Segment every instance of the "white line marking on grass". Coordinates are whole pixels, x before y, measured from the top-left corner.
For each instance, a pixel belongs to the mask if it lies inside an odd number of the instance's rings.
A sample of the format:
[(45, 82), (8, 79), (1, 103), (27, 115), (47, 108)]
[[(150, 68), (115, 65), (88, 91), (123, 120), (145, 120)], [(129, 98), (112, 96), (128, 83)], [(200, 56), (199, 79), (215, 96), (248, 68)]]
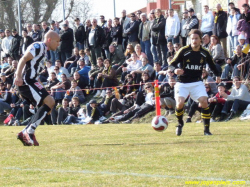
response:
[(140, 177), (153, 178), (163, 178), (182, 179), (194, 179), (206, 181), (231, 181), (229, 182), (238, 181), (244, 181), (247, 183), (245, 184), (250, 184), (250, 181), (247, 181), (243, 179), (233, 179), (217, 178), (213, 178), (197, 177), (179, 176), (162, 175), (152, 174), (133, 173), (127, 172), (122, 172), (124, 173), (118, 172), (100, 171), (81, 170), (80, 171), (70, 170), (61, 170), (47, 169), (31, 168), (27, 168), (9, 167), (2, 167), (0, 169), (7, 170), (11, 170), (30, 171), (38, 171), (45, 172), (64, 173), (72, 173), (89, 174), (93, 174), (112, 175), (123, 175)]

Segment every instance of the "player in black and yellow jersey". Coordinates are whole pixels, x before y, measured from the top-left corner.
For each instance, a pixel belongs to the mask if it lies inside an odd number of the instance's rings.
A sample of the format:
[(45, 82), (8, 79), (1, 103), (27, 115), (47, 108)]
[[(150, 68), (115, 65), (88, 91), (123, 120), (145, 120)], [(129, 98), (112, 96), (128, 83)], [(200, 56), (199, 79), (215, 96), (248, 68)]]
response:
[(178, 124), (176, 129), (176, 133), (179, 137), (182, 133), (182, 128), (184, 125), (183, 119), (184, 109), (184, 105), (185, 99), (189, 96), (195, 101), (199, 101), (202, 108), (201, 115), (203, 120), (204, 126), (204, 135), (212, 135), (209, 129), (211, 115), (209, 111), (209, 105), (208, 107), (207, 97), (208, 97), (206, 92), (205, 87), (201, 79), (202, 70), (206, 63), (207, 63), (216, 76), (216, 81), (220, 82), (219, 72), (217, 70), (209, 51), (201, 46), (202, 37), (200, 30), (192, 30), (190, 34), (191, 41), (191, 45), (182, 47), (174, 57), (174, 59), (170, 62), (170, 66), (174, 66), (176, 68), (174, 73), (178, 75), (176, 86), (175, 84), (176, 114), (178, 120)]

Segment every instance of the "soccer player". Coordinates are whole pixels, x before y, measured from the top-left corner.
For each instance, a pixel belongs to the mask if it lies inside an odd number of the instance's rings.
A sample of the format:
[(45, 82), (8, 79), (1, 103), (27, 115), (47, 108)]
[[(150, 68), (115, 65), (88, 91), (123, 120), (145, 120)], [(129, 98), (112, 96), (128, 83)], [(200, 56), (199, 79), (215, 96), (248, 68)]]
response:
[(15, 84), (18, 90), (22, 97), (28, 101), (34, 106), (39, 106), (38, 110), (32, 118), (29, 124), (18, 134), (17, 138), (26, 146), (38, 146), (39, 144), (36, 139), (35, 134), (35, 130), (40, 123), (46, 115), (50, 112), (53, 107), (55, 103), (54, 99), (53, 99), (38, 80), (39, 73), (43, 70), (45, 65), (43, 60), (48, 50), (55, 50), (59, 45), (60, 38), (58, 34), (53, 31), (49, 31), (45, 36), (44, 42), (36, 42), (30, 45), (27, 49), (24, 55), (20, 60), (16, 72)]
[(216, 76), (216, 81), (220, 82), (219, 72), (217, 70), (212, 58), (210, 54), (206, 49), (201, 46), (202, 36), (201, 32), (196, 29), (190, 32), (191, 44), (187, 46), (181, 48), (177, 53), (174, 58), (170, 63), (170, 66), (176, 67), (175, 72), (178, 76), (176, 85), (175, 86), (175, 91), (176, 109), (175, 113), (178, 120), (178, 124), (176, 129), (176, 133), (179, 137), (182, 133), (182, 129), (184, 125), (183, 119), (184, 109), (184, 104), (185, 100), (189, 95), (194, 101), (198, 101), (202, 108), (201, 115), (203, 120), (204, 126), (204, 135), (212, 135), (209, 128), (211, 115), (209, 111), (209, 108), (207, 100), (207, 95), (206, 90), (204, 84), (201, 80), (202, 70), (203, 70), (203, 66), (207, 63)]

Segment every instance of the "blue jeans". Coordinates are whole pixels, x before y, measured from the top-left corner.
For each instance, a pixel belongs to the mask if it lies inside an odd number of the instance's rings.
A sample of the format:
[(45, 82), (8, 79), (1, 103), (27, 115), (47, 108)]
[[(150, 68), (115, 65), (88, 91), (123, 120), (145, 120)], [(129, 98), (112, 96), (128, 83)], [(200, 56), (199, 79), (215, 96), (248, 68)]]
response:
[(167, 65), (167, 60), (166, 56), (167, 52), (166, 53), (167, 49), (167, 46), (164, 44), (158, 44), (156, 47), (157, 53), (157, 57), (158, 55), (159, 61), (157, 62), (162, 63), (160, 64), (164, 66)]
[(126, 37), (127, 38), (123, 38), (122, 45), (123, 51), (126, 51), (126, 49), (128, 42), (128, 38)]
[(151, 47), (151, 53), (153, 57), (153, 62), (158, 62), (158, 58), (157, 53), (156, 46), (152, 44)]
[(227, 64), (226, 64), (222, 73), (221, 78), (222, 79), (230, 79), (229, 74), (232, 73), (232, 69), (231, 65)]
[(238, 35), (234, 36), (229, 35), (230, 47), (231, 51), (235, 50), (237, 45), (239, 44), (238, 39)]
[(82, 44), (78, 42), (77, 41), (76, 46), (78, 49), (79, 50), (84, 49), (84, 44)]
[(73, 69), (71, 68), (76, 67), (77, 67), (77, 63), (73, 62), (74, 63), (71, 63), (69, 67), (67, 69), (70, 75), (74, 73), (72, 71)]
[(57, 50), (55, 51), (50, 50), (50, 55), (53, 67), (55, 65), (55, 61), (59, 59), (58, 51)]
[(142, 53), (143, 51), (147, 56), (149, 63), (149, 64), (153, 66), (153, 58), (150, 48), (151, 50), (151, 45), (150, 40), (147, 40), (143, 42), (142, 40), (140, 43), (142, 49)]
[(72, 53), (70, 52), (61, 52), (61, 59), (62, 65), (63, 67), (64, 63), (66, 60), (67, 59), (70, 57), (71, 57)]
[(63, 124), (65, 124), (78, 123), (80, 121), (78, 117), (72, 116), (67, 116), (67, 117), (63, 122)]
[(6, 102), (2, 100), (0, 100), (0, 113), (3, 113), (5, 109), (6, 110), (11, 110), (10, 104), (9, 104)]
[(179, 37), (178, 35), (175, 39), (174, 36), (168, 36), (167, 41), (167, 42), (171, 42), (172, 44), (179, 43)]

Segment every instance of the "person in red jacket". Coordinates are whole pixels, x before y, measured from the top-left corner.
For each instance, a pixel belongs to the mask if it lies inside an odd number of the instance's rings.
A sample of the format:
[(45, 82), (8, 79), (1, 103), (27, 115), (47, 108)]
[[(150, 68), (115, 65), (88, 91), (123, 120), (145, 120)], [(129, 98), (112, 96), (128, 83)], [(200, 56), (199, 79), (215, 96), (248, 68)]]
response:
[(227, 93), (225, 94), (230, 95), (230, 92), (226, 90), (225, 84), (223, 83), (221, 83), (217, 85), (218, 92), (213, 98), (209, 98), (208, 101), (210, 104), (210, 108), (213, 108), (211, 116), (212, 117), (210, 121), (211, 122), (216, 122), (216, 118), (218, 114), (220, 114), (224, 105), (226, 101), (221, 95), (223, 93)]

